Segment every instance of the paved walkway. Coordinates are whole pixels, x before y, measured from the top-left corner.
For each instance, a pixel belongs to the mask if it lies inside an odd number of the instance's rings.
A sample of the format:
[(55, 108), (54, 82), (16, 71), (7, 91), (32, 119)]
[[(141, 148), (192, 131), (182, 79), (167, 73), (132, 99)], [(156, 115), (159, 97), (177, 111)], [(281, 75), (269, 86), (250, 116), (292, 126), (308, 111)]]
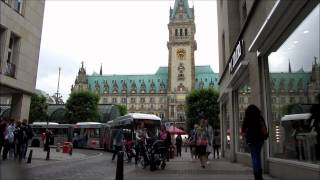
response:
[(73, 151), (72, 155), (70, 155), (67, 153), (62, 153), (62, 148), (58, 153), (55, 148), (51, 148), (50, 151), (50, 159), (48, 162), (46, 159), (47, 152), (42, 150), (44, 149), (42, 148), (35, 148), (31, 147), (29, 148), (28, 149), (28, 153), (26, 159), (26, 161), (30, 151), (31, 150), (33, 150), (32, 159), (32, 160), (31, 164), (28, 164), (28, 167), (32, 167), (41, 166), (54, 163), (56, 162), (67, 161), (75, 161), (85, 159), (95, 155), (96, 155), (100, 154), (96, 152), (87, 154), (88, 151), (84, 151), (87, 153), (85, 153), (78, 149)]
[[(192, 160), (189, 153), (182, 152), (182, 157), (176, 157), (168, 162), (165, 170), (159, 170), (152, 172), (149, 171), (149, 169), (144, 169), (136, 168), (135, 170), (125, 174), (125, 180), (150, 180), (148, 179), (157, 180), (206, 180), (210, 179), (219, 180), (253, 180), (252, 170), (251, 168), (238, 163), (232, 163), (221, 159), (209, 160), (209, 163), (204, 170), (200, 165), (199, 160)], [(267, 175), (264, 175), (264, 180), (276, 180)]]

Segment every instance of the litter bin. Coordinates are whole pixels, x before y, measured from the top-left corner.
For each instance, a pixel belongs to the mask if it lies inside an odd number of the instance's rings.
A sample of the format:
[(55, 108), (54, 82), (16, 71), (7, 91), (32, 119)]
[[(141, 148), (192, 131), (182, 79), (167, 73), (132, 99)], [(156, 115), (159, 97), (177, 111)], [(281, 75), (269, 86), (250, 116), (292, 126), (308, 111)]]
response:
[(63, 149), (63, 153), (69, 153), (70, 151), (70, 142), (64, 142)]

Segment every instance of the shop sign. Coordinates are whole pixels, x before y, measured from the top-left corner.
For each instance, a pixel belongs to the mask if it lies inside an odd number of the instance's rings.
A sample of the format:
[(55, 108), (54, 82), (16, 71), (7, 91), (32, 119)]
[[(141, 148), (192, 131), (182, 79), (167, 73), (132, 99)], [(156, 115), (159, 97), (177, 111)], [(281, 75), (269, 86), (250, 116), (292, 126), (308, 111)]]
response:
[(232, 54), (231, 59), (229, 63), (229, 69), (231, 74), (232, 74), (238, 65), (239, 64), (239, 60), (243, 57), (244, 53), (244, 42), (242, 39), (240, 42), (239, 40), (234, 51)]

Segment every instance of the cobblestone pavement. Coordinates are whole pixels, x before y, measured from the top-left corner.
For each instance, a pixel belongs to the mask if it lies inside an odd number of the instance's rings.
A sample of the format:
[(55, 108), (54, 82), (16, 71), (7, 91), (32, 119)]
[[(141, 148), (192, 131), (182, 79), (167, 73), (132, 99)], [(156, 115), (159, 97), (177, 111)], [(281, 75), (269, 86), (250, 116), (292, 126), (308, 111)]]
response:
[[(39, 159), (38, 161), (34, 160), (31, 165), (24, 163), (18, 165), (12, 161), (8, 161), (0, 163), (0, 180), (20, 179), (23, 180), (115, 180), (116, 162), (111, 162), (111, 153), (101, 151), (87, 150), (74, 150), (73, 158), (69, 157), (69, 159), (57, 158), (64, 155), (53, 153), (52, 156), (53, 160), (47, 161)], [(220, 159), (218, 160), (210, 160), (210, 162), (205, 169), (201, 168), (198, 160), (191, 160), (189, 154), (183, 153), (181, 157), (170, 160), (167, 164), (166, 170), (158, 170), (151, 173), (147, 167), (147, 169), (143, 169), (132, 164), (124, 163), (124, 179), (127, 180), (206, 180), (210, 179), (219, 180), (253, 180), (252, 171), (250, 167), (247, 167), (237, 163), (231, 163)], [(266, 175), (264, 175), (265, 180), (274, 180), (274, 179)], [(44, 155), (38, 154), (41, 158)]]
[[(238, 163), (231, 163), (227, 161), (220, 159), (210, 160), (208, 164), (204, 170), (200, 165), (199, 160), (192, 160), (189, 153), (182, 152), (182, 157), (175, 158), (171, 160), (167, 163), (167, 167), (163, 170), (158, 170), (153, 172), (147, 171), (149, 170), (137, 169), (131, 171), (125, 175), (125, 179), (132, 180), (150, 180), (148, 179), (157, 180), (210, 180), (208, 179), (217, 180), (253, 180), (252, 169)], [(276, 180), (267, 175), (263, 175), (265, 180)]]
[[(116, 166), (116, 162), (111, 162), (111, 153), (101, 151), (89, 150), (75, 150), (72, 156), (74, 158), (64, 159), (58, 156), (63, 156), (63, 155), (52, 152), (51, 157), (52, 157), (48, 162), (43, 159), (33, 159), (31, 164), (22, 163), (20, 164), (12, 160), (1, 162), (0, 167), (0, 179), (3, 180), (44, 180), (88, 180), (115, 179)], [(125, 173), (129, 171), (131, 166), (133, 170), (135, 168), (129, 164), (125, 163)], [(43, 156), (41, 155), (34, 155), (37, 156)], [(66, 157), (70, 156), (66, 154)]]

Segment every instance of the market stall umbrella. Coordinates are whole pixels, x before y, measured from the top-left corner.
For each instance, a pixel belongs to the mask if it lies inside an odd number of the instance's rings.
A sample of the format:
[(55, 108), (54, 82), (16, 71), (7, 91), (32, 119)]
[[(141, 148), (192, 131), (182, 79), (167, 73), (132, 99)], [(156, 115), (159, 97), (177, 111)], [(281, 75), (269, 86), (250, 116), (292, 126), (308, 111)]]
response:
[(167, 131), (171, 134), (186, 134), (184, 131), (176, 127), (172, 126), (171, 125), (168, 129), (167, 127)]

